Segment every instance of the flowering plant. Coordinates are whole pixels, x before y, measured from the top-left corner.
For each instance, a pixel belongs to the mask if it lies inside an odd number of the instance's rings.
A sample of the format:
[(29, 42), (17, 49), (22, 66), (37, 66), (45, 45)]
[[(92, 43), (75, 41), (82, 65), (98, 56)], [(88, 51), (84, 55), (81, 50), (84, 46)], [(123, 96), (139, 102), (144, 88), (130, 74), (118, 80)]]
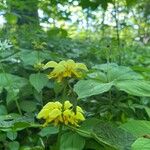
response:
[(41, 119), (42, 118), (46, 120), (45, 124), (44, 125), (44, 126), (48, 124), (49, 123), (53, 122), (55, 126), (56, 125), (61, 124), (61, 123), (66, 125), (70, 124), (76, 126), (78, 126), (78, 124), (80, 121), (84, 121), (85, 119), (83, 115), (83, 111), (81, 107), (77, 106), (76, 108), (76, 112), (73, 111), (73, 106), (68, 100), (63, 103), (65, 104), (61, 104), (61, 103), (57, 101), (58, 102), (50, 102), (45, 105), (39, 113), (37, 117), (37, 118)]
[(50, 61), (43, 66), (43, 69), (52, 68), (53, 68), (52, 72), (49, 73), (48, 77), (49, 79), (54, 78), (59, 82), (62, 82), (63, 79), (68, 77), (71, 78), (71, 77), (80, 78), (83, 76), (83, 72), (85, 71), (89, 71), (88, 70), (85, 64), (81, 63), (76, 63), (72, 60), (70, 59), (66, 61), (61, 61), (58, 63), (57, 63), (54, 61)]

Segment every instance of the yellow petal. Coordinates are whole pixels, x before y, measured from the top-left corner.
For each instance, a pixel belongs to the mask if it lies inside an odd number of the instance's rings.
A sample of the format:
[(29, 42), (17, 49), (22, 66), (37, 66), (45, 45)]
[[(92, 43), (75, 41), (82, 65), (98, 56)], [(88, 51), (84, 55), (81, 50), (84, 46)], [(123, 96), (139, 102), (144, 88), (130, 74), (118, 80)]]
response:
[(85, 64), (81, 63), (76, 63), (76, 69), (81, 69), (87, 71), (88, 71), (88, 70)]
[(76, 65), (76, 64), (73, 60), (69, 59), (69, 61), (68, 59), (66, 63), (69, 68), (77, 66)]
[(76, 119), (81, 120), (79, 121), (84, 121), (85, 119), (85, 118), (82, 113), (78, 112), (76, 114)]
[(62, 108), (62, 104), (61, 103), (57, 101), (57, 102), (54, 103), (54, 107), (60, 109)]
[(63, 73), (65, 70), (64, 66), (61, 65), (57, 65), (54, 69), (50, 74), (50, 76), (56, 78), (61, 75), (63, 78)]
[(37, 118), (39, 119), (43, 118), (46, 119), (49, 115), (49, 111), (50, 113), (49, 109), (43, 109), (38, 113)]
[(63, 67), (66, 63), (66, 61), (61, 61), (60, 60), (59, 65), (63, 65)]
[(54, 122), (54, 126), (57, 126), (59, 123), (59, 119), (55, 119)]
[(72, 111), (68, 109), (64, 111), (63, 114), (64, 117), (72, 116)]
[(64, 104), (64, 110), (69, 109), (73, 106), (69, 101), (65, 101)]
[(82, 73), (76, 70), (72, 70), (72, 72), (77, 78), (81, 78), (82, 77)]
[(43, 69), (52, 68), (56, 67), (58, 64), (54, 61), (50, 61), (44, 65), (43, 68)]
[(49, 114), (49, 119), (48, 117), (49, 122), (50, 122), (54, 120), (59, 116), (60, 116), (62, 112), (58, 109), (56, 109), (52, 110)]
[(54, 102), (48, 102), (43, 108), (43, 109), (47, 109), (51, 110), (53, 108), (54, 104)]
[(79, 112), (83, 113), (83, 111), (81, 107), (79, 106), (76, 107), (77, 111), (78, 112)]
[(56, 108), (61, 109), (62, 105), (61, 103), (57, 101), (58, 102), (49, 102), (42, 108), (45, 109), (49, 109), (50, 111)]
[(58, 74), (64, 71), (65, 69), (65, 67), (64, 66), (59, 64), (59, 65), (56, 66), (53, 71), (54, 73)]

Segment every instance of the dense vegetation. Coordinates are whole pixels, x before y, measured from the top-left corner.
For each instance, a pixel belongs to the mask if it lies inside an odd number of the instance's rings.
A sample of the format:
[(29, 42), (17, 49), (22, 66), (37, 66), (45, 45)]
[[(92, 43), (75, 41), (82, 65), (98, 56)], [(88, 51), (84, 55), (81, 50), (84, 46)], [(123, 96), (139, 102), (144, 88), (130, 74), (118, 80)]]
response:
[(0, 0), (0, 104), (0, 150), (101, 150), (150, 150), (150, 8), (150, 0), (44, 0)]

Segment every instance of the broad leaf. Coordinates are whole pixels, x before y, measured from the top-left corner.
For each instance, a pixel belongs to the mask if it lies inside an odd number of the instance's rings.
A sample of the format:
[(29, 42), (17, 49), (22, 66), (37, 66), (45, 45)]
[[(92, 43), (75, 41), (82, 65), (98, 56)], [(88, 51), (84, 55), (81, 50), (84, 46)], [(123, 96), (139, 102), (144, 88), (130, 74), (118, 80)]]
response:
[(126, 123), (122, 125), (121, 124), (121, 128), (129, 132), (134, 135), (134, 136), (139, 137), (149, 134), (150, 134), (150, 121), (138, 120), (131, 120)]
[(10, 132), (7, 132), (7, 138), (8, 138), (12, 141), (16, 139), (17, 137), (17, 132), (12, 131), (8, 131)]
[(96, 71), (93, 72), (88, 75), (90, 79), (86, 80), (81, 80), (75, 84), (74, 89), (74, 90), (78, 95), (79, 98), (82, 98), (89, 97), (89, 96), (101, 94), (110, 90), (112, 86), (116, 87), (118, 90), (123, 91), (129, 94), (137, 96), (145, 96), (150, 97), (150, 83), (149, 81), (145, 81), (143, 77), (139, 74), (135, 72), (131, 69), (129, 67), (121, 66), (111, 63), (113, 64), (107, 64), (97, 65), (92, 68)]
[(100, 120), (92, 118), (90, 119), (86, 119), (88, 120), (84, 121), (80, 128), (76, 130), (77, 133), (84, 137), (92, 138), (93, 139), (97, 142), (102, 146), (106, 148), (106, 149), (113, 150), (130, 150), (131, 148), (131, 144), (135, 141), (135, 137), (133, 137), (130, 133), (123, 130), (117, 127), (112, 126), (110, 123), (105, 123)]
[(5, 106), (4, 105), (0, 105), (0, 115), (6, 115), (7, 114), (7, 110)]
[(111, 83), (101, 83), (97, 81), (93, 80), (82, 80), (78, 82), (74, 87), (74, 91), (78, 94), (79, 98), (83, 98), (88, 97), (90, 96), (99, 94), (109, 91), (111, 87), (113, 84)]
[(39, 135), (43, 137), (48, 136), (52, 134), (56, 134), (60, 131), (59, 130), (57, 127), (51, 126), (50, 126), (43, 128), (39, 133)]
[(14, 89), (8, 88), (7, 91), (7, 98), (6, 96), (7, 105), (8, 105), (12, 102), (18, 99), (19, 89)]
[(8, 88), (7, 89), (11, 87), (15, 89), (19, 89), (23, 87), (27, 84), (28, 84), (28, 83), (27, 79), (14, 75), (6, 73), (0, 73), (0, 84), (1, 82), (0, 86), (4, 88)]
[(150, 97), (150, 82), (147, 81), (147, 82), (143, 80), (127, 80), (125, 81), (117, 81), (115, 85), (118, 90), (124, 91), (129, 94), (137, 96), (145, 96)]
[(130, 150), (131, 148), (131, 146), (135, 139), (130, 133), (126, 132), (123, 130), (116, 127), (114, 127), (110, 124), (106, 123), (100, 123), (95, 126), (94, 125), (93, 131), (99, 141), (104, 141), (108, 143), (111, 148), (112, 145), (112, 149), (115, 148), (113, 149), (124, 150)]
[(23, 111), (28, 112), (32, 112), (36, 110), (36, 106), (37, 106), (36, 102), (32, 101), (26, 101), (28, 100), (24, 101), (21, 101), (20, 103), (20, 107)]
[(39, 93), (41, 91), (43, 87), (47, 85), (48, 81), (48, 79), (45, 74), (39, 73), (35, 74), (31, 74), (29, 78), (31, 84)]
[(132, 145), (132, 150), (150, 150), (150, 139), (146, 138), (140, 138), (136, 140)]
[(8, 150), (19, 150), (20, 145), (19, 142), (15, 141), (11, 142), (9, 142), (8, 145)]
[(69, 132), (64, 134), (61, 136), (60, 146), (60, 150), (83, 150), (85, 143), (85, 139), (78, 134), (73, 132)]

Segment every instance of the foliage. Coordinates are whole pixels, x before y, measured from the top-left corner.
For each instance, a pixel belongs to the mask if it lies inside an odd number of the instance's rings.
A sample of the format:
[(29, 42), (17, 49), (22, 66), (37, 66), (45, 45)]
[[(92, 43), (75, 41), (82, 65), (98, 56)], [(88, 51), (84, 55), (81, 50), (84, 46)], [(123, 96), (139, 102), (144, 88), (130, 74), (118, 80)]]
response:
[[(54, 150), (150, 150), (150, 57), (150, 43), (149, 0), (107, 0), (103, 1), (93, 0), (38, 0), (0, 0), (0, 18), (4, 22), (0, 27), (0, 128), (0, 149), (17, 150), (43, 150), (47, 149)], [(61, 108), (54, 106), (56, 102), (61, 104)], [(38, 117), (41, 109), (43, 117)], [(69, 107), (65, 108), (67, 100)]]

